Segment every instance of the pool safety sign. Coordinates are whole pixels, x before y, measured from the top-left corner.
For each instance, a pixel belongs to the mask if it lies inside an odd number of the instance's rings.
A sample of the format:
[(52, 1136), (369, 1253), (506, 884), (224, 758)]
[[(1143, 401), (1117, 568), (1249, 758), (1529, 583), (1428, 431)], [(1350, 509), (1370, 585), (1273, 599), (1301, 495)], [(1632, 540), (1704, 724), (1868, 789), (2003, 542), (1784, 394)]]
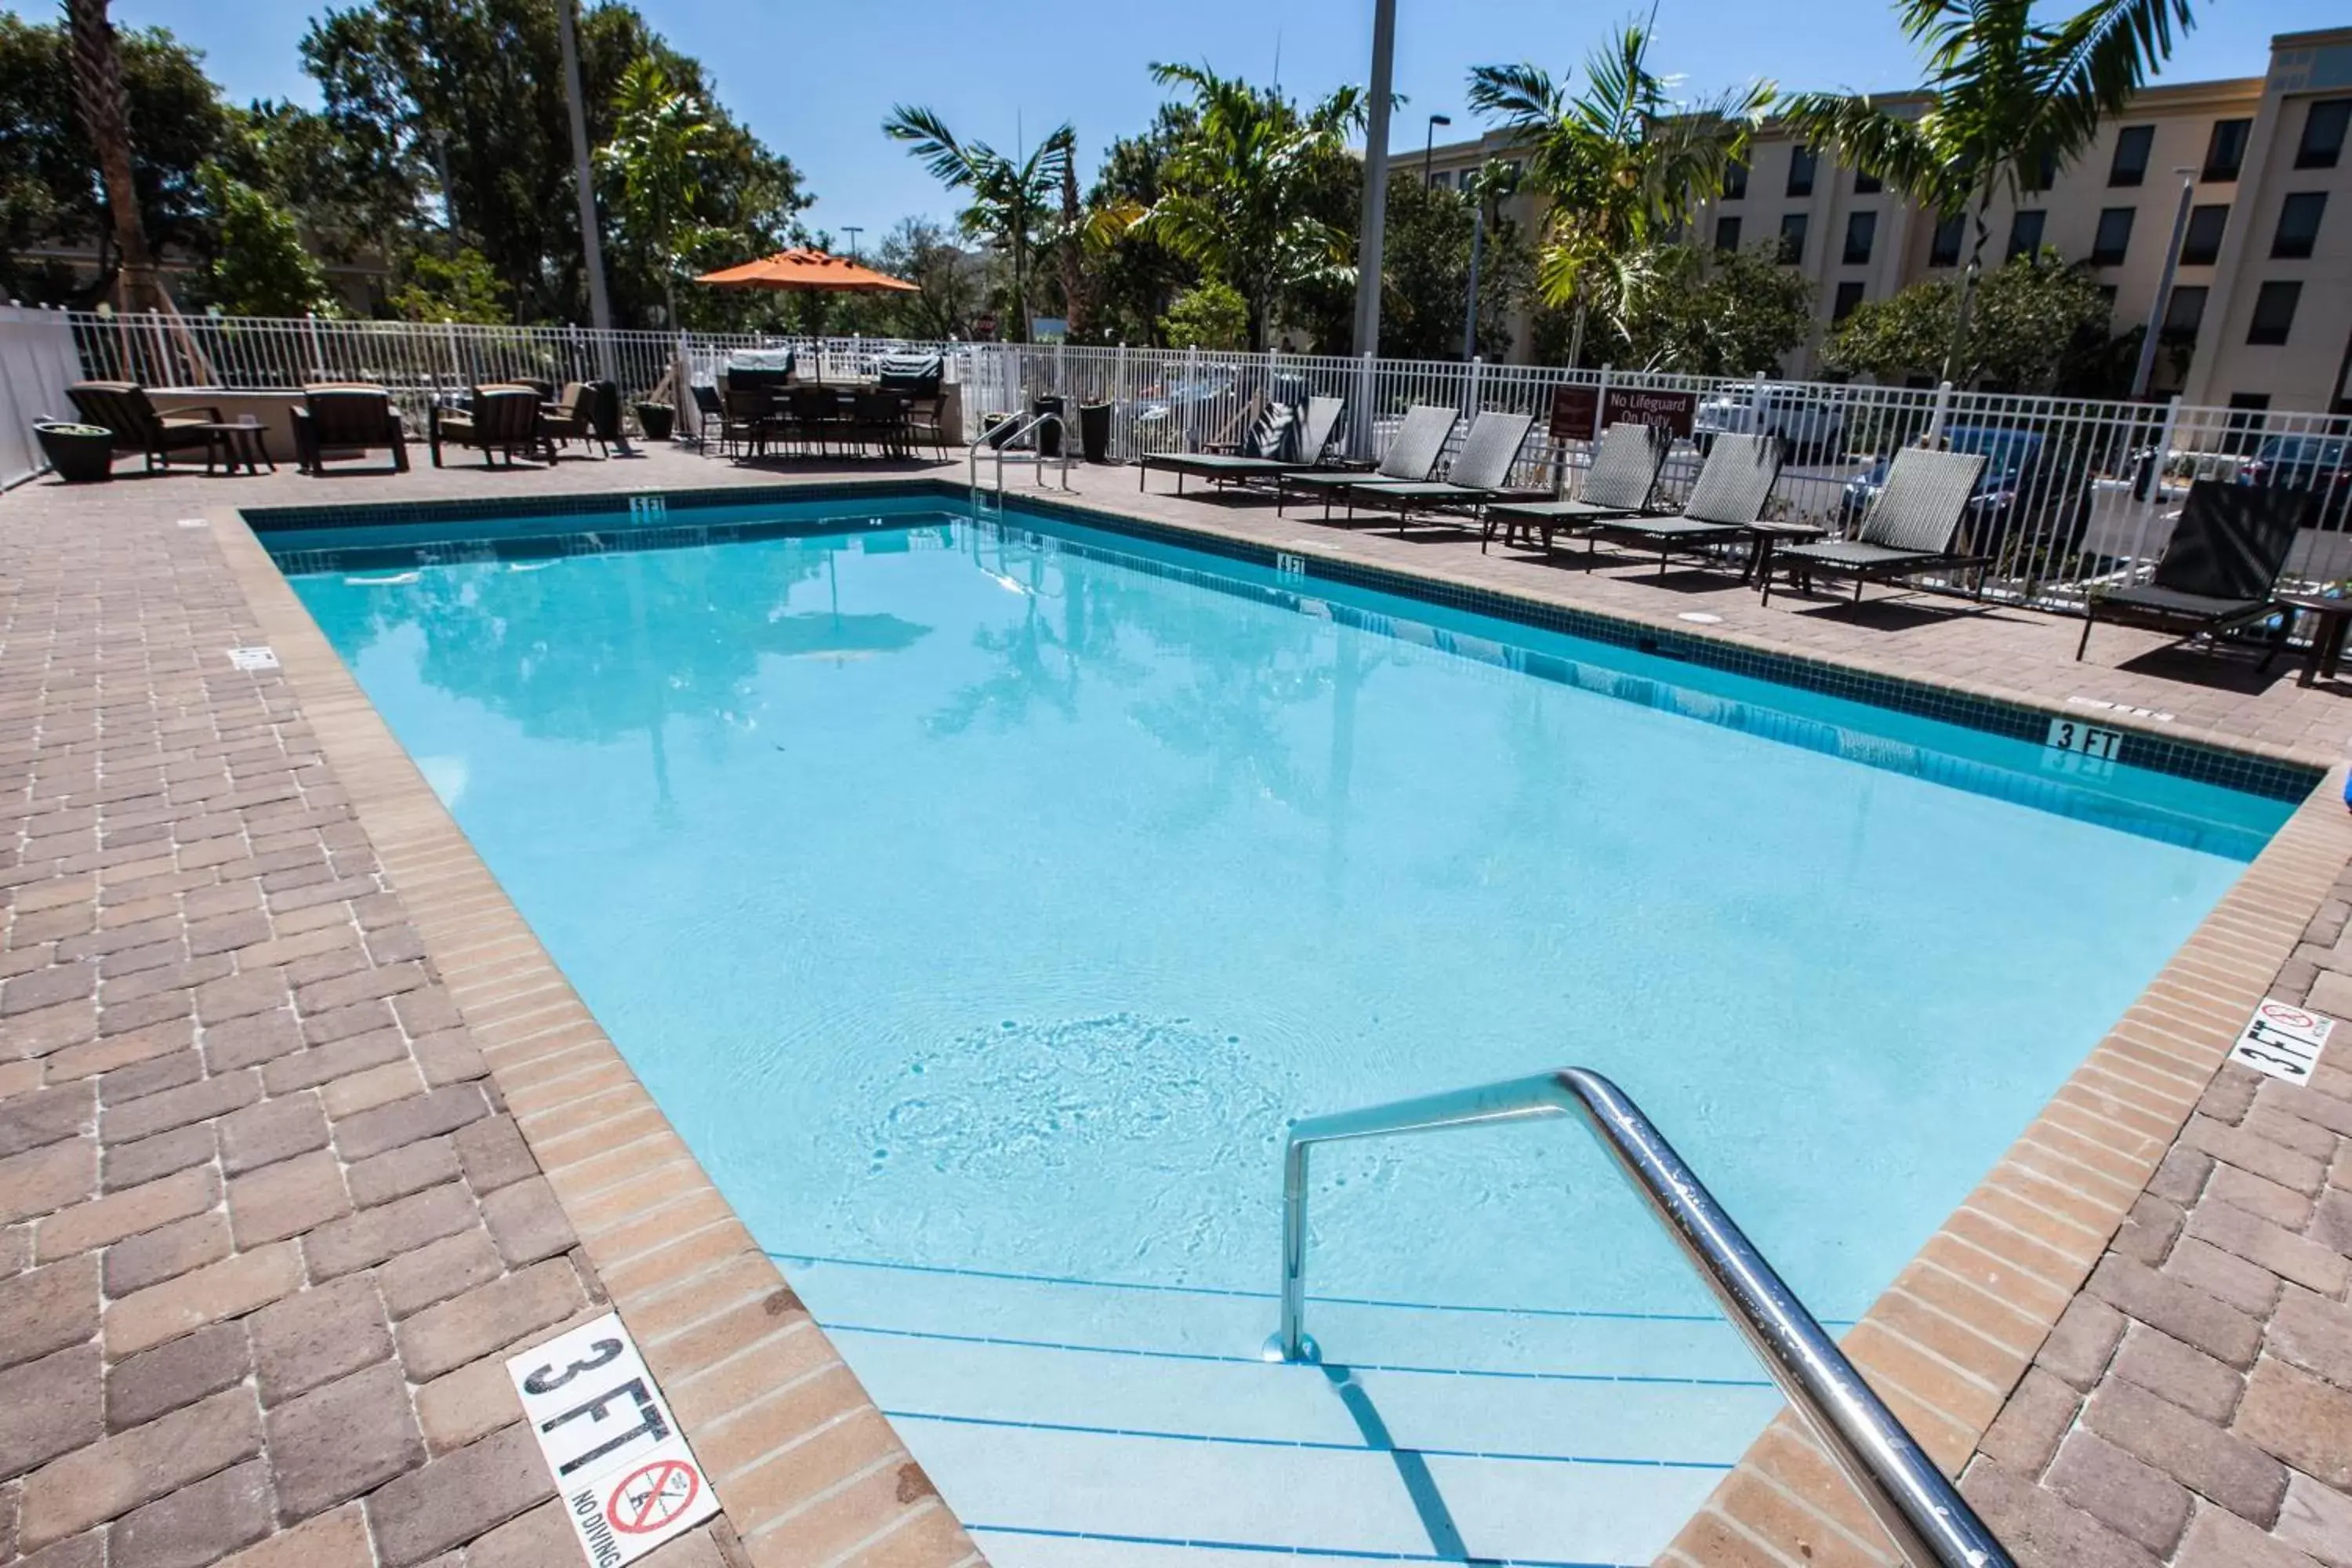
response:
[(559, 1494), (592, 1568), (620, 1568), (718, 1512), (719, 1505), (617, 1313), (608, 1315), (508, 1360), (507, 1368), (558, 1487)]
[(2274, 1078), (2295, 1083), (2307, 1082), (2336, 1021), (2276, 999), (2267, 999), (2259, 1005), (2231, 1051), (2229, 1059)]

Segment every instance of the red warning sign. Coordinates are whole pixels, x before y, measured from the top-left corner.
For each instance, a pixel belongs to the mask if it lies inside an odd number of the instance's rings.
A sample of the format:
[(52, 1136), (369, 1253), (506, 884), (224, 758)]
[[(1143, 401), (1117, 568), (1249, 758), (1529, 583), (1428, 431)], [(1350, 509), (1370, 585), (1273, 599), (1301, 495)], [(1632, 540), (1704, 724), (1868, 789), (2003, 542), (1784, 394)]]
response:
[(666, 1458), (645, 1466), (622, 1478), (611, 1491), (604, 1510), (607, 1521), (615, 1531), (633, 1534), (656, 1532), (683, 1515), (700, 1491), (701, 1484), (694, 1466), (681, 1460)]

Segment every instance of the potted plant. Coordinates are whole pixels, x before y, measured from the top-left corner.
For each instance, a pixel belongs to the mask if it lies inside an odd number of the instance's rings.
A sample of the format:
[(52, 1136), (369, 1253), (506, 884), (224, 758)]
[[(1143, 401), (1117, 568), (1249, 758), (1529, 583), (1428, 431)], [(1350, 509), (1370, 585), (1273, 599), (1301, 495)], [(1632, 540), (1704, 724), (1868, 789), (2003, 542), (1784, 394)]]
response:
[(635, 404), (635, 412), (646, 439), (653, 443), (667, 442), (672, 437), (675, 414), (674, 408), (667, 403), (646, 401)]
[(105, 427), (72, 422), (44, 420), (35, 423), (36, 437), (47, 460), (61, 480), (69, 483), (94, 482), (110, 479), (114, 434)]

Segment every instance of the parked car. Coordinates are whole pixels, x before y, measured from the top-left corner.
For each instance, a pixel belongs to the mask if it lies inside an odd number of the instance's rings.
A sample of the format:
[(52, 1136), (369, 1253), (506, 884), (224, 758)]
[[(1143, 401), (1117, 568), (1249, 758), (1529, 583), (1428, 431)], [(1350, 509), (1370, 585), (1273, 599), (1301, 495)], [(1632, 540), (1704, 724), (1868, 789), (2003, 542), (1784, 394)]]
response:
[(2320, 492), (2326, 505), (2332, 506), (2352, 488), (2352, 439), (2306, 435), (2279, 435), (2264, 437), (2252, 456), (2240, 463), (2236, 479), (2242, 484), (2298, 487)]
[(1207, 367), (1192, 378), (1173, 378), (1157, 394), (1147, 394), (1134, 401), (1132, 416), (1143, 431), (1181, 422), (1186, 411), (1193, 407), (1214, 408), (1221, 405), (1237, 405), (1238, 378), (1232, 370)]
[(1841, 404), (1778, 390), (1768, 392), (1760, 402), (1753, 395), (1721, 395), (1702, 401), (1694, 416), (1694, 440), (1704, 453), (1717, 434), (1768, 434), (1780, 438), (1791, 460), (1814, 461), (1837, 455), (1842, 450), (1846, 430), (1846, 411)]

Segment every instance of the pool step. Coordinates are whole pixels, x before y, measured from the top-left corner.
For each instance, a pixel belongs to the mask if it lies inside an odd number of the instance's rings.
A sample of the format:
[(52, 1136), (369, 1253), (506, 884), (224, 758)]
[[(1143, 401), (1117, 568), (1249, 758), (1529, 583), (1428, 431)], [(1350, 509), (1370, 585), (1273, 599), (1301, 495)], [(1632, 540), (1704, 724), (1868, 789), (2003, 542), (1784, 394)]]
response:
[(1324, 1367), (1269, 1364), (1257, 1357), (1275, 1309), (1266, 1297), (782, 1258), (783, 1268), (945, 1495), (1001, 1568), (1216, 1568), (1273, 1550), (1314, 1559), (1498, 1560), (1533, 1563), (1648, 1563), (1780, 1404), (1726, 1325), (1684, 1319), (1504, 1313), (1415, 1305), (1316, 1301), (1311, 1321), (1328, 1358)]

